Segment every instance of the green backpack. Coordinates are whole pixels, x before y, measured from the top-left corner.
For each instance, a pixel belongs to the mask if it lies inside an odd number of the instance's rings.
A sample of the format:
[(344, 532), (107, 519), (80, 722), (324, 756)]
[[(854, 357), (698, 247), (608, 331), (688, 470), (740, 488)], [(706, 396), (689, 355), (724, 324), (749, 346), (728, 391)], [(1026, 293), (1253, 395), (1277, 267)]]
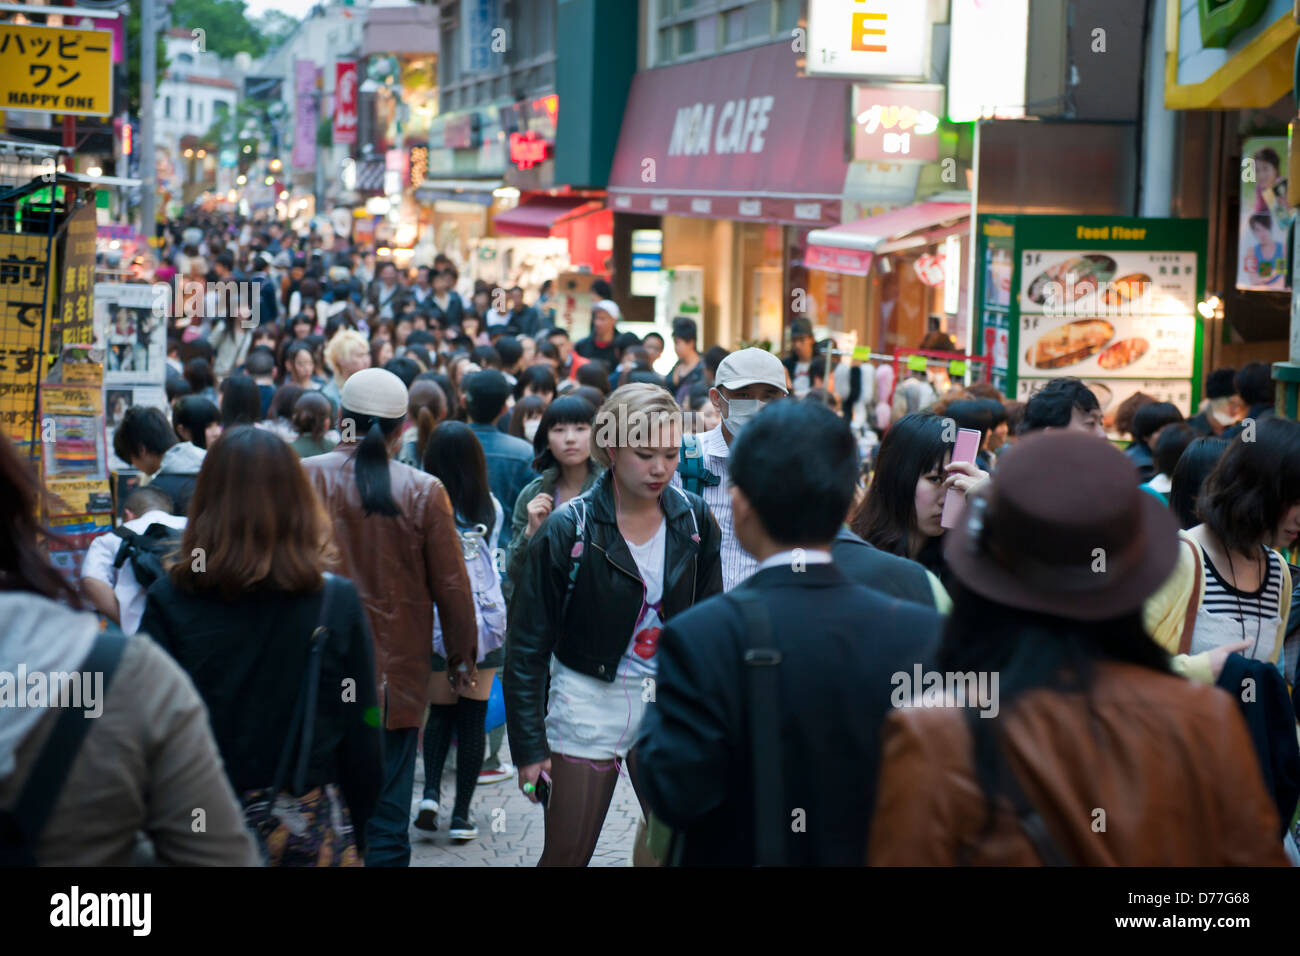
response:
[(703, 460), (703, 453), (696, 435), (683, 435), (680, 452), (678, 471), (684, 490), (702, 496), (704, 487), (714, 487), (720, 484), (720, 477), (706, 469)]

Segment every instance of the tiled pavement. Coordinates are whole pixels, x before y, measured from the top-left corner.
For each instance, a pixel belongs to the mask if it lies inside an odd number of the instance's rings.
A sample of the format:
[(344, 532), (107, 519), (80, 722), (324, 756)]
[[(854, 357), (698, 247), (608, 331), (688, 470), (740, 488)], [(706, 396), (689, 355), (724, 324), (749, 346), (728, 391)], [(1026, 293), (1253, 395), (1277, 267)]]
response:
[[(520, 793), (516, 777), (500, 783), (477, 787), (471, 809), (480, 833), (476, 840), (453, 844), (446, 833), (455, 792), (455, 771), (448, 768), (444, 773), (440, 792), (447, 809), (438, 814), (439, 830), (429, 835), (412, 827), (412, 866), (535, 866), (542, 852), (544, 837), (543, 810)], [(640, 810), (631, 785), (625, 774), (618, 783), (601, 836), (591, 862), (592, 866), (628, 866)], [(423, 757), (417, 763), (411, 818), (415, 816), (423, 785)]]

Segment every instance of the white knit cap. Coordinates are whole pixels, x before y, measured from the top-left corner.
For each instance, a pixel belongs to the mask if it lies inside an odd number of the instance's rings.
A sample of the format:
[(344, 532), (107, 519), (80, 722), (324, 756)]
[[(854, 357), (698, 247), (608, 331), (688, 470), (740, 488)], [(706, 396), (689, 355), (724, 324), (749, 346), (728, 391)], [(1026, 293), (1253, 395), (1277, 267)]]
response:
[(402, 419), (408, 412), (408, 390), (400, 378), (387, 370), (376, 368), (368, 368), (356, 372), (347, 379), (341, 391), (341, 406), (354, 413), (388, 419)]

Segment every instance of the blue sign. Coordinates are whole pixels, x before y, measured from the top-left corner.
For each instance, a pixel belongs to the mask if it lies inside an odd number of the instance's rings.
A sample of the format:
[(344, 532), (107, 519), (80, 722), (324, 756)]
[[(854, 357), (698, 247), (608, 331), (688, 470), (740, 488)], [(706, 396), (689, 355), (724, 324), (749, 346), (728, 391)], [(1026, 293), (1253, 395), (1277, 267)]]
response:
[(495, 30), (501, 29), (502, 45), (509, 39), (505, 37), (499, 7), (499, 0), (461, 0), (461, 30), (464, 37), (465, 51), (462, 72), (469, 73), (491, 72), (496, 52), (493, 48)]

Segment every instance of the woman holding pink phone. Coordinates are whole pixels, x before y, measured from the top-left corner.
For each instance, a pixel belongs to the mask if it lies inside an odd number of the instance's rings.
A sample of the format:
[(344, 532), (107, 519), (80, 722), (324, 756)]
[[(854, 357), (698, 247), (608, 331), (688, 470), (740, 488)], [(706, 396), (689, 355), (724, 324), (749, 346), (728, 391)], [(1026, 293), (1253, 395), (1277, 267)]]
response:
[[(950, 584), (942, 552), (944, 506), (950, 490), (967, 496), (986, 482), (989, 476), (970, 461), (953, 461), (959, 430), (953, 420), (923, 411), (903, 417), (888, 430), (880, 446), (872, 479), (864, 499), (850, 521), (851, 529), (870, 543), (890, 553), (915, 560), (937, 576), (946, 588)], [(979, 443), (977, 439), (969, 450), (972, 460)]]

